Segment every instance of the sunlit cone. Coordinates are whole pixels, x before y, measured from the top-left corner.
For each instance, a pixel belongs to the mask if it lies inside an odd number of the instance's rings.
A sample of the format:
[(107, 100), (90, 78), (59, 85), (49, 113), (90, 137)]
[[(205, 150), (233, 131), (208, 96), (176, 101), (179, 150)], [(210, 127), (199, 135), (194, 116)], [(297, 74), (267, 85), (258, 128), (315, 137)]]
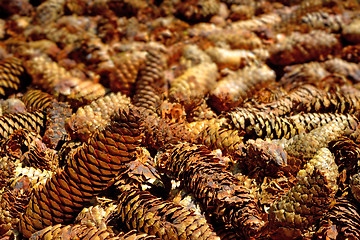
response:
[(14, 57), (8, 58), (7, 58), (0, 61), (0, 95), (3, 99), (7, 97), (13, 93), (15, 93), (23, 88), (30, 84), (31, 80), (28, 77), (22, 62), (20, 59)]
[(283, 196), (272, 204), (269, 211), (269, 216), (270, 226), (279, 237), (286, 237), (289, 239), (293, 239), (299, 237), (307, 231), (311, 225), (315, 224), (319, 219), (323, 217), (330, 208), (338, 188), (337, 183), (338, 169), (333, 156), (327, 148), (321, 148), (316, 154), (305, 166), (304, 169), (300, 170), (297, 175), (298, 182)]
[(218, 159), (211, 155), (209, 150), (202, 146), (185, 143), (181, 143), (174, 146), (169, 146), (168, 150), (158, 157), (160, 167), (178, 180), (180, 180), (185, 188), (189, 190), (202, 205), (206, 214), (214, 216), (217, 220), (229, 225), (236, 230), (240, 236), (251, 237), (256, 237), (260, 235), (267, 223), (262, 219), (263, 215), (260, 210), (254, 197), (250, 192), (250, 190), (241, 184), (230, 172), (225, 169), (225, 165), (220, 164)]
[(34, 191), (28, 206), (20, 221), (20, 230), (24, 236), (29, 237), (32, 233), (45, 227), (57, 223), (66, 223), (72, 220), (81, 210), (85, 204), (88, 204), (92, 197), (97, 195), (102, 191), (108, 187), (108, 182), (126, 168), (125, 163), (131, 161), (134, 156), (136, 148), (140, 143), (141, 139), (141, 133), (139, 128), (140, 122), (134, 111), (120, 111), (115, 117), (113, 122), (105, 129), (97, 133), (89, 140), (88, 144), (84, 144), (69, 158), (68, 163), (63, 170), (58, 170), (54, 176), (43, 185), (39, 185)]
[(126, 224), (129, 229), (135, 229), (153, 235), (155, 235), (163, 239), (208, 239), (219, 240), (219, 238), (213, 231), (211, 227), (203, 216), (194, 214), (194, 211), (188, 210), (181, 206), (168, 201), (164, 201), (150, 194), (149, 192), (137, 190), (135, 187), (128, 190), (123, 189), (118, 202), (119, 207), (118, 212), (119, 217), (122, 223)]

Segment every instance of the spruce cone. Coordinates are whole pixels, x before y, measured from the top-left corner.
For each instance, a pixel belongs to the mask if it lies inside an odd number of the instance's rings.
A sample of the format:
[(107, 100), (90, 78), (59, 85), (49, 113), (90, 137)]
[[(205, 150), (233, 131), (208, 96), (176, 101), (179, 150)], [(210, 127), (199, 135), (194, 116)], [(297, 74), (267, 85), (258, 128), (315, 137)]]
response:
[(261, 111), (269, 114), (272, 116), (282, 116), (293, 113), (300, 112), (302, 111), (302, 105), (310, 101), (317, 96), (326, 94), (324, 92), (315, 87), (311, 85), (304, 85), (291, 91), (283, 97), (278, 100), (268, 103), (259, 105), (257, 108)]
[(22, 88), (27, 86), (30, 82), (27, 75), (25, 70), (20, 59), (13, 57), (12, 57), (0, 61), (0, 97), (5, 98), (14, 93)]
[(204, 147), (185, 143), (180, 143), (170, 148), (158, 158), (160, 166), (177, 179), (182, 181), (183, 186), (194, 194), (195, 198), (204, 205), (204, 210), (208, 215), (212, 215), (225, 224), (230, 225), (237, 230), (240, 235), (247, 237), (258, 237), (262, 232), (267, 223), (262, 220), (262, 214), (259, 209), (256, 201), (249, 189), (242, 185), (230, 172), (225, 169), (225, 165), (220, 164), (218, 159), (210, 155), (210, 151)]
[(46, 145), (50, 148), (55, 149), (58, 145), (60, 141), (70, 140), (70, 137), (65, 128), (65, 123), (72, 113), (72, 110), (68, 104), (64, 103), (60, 103), (54, 100), (47, 109), (47, 118), (46, 129), (44, 133), (43, 140)]
[(138, 107), (142, 107), (149, 110), (154, 113), (160, 104), (160, 95), (163, 91), (164, 85), (164, 70), (166, 67), (166, 61), (165, 54), (160, 50), (150, 49), (145, 61), (145, 67), (140, 70), (138, 79), (136, 83), (135, 94), (132, 100), (134, 105)]
[(31, 235), (30, 240), (35, 240), (58, 239), (86, 239), (109, 240), (119, 240), (119, 238), (114, 236), (114, 234), (106, 229), (101, 230), (95, 227), (89, 227), (85, 225), (64, 225), (59, 224), (47, 227)]
[(0, 139), (5, 139), (7, 138), (13, 133), (17, 130), (22, 129), (38, 132), (37, 133), (43, 134), (45, 129), (46, 115), (41, 111), (32, 111), (34, 112), (20, 113), (1, 116), (0, 117)]
[(49, 107), (51, 103), (54, 98), (53, 96), (40, 90), (32, 89), (34, 90), (29, 90), (23, 95), (22, 100), (25, 104), (27, 109), (30, 110), (45, 110)]
[(147, 192), (138, 190), (135, 188), (131, 188), (127, 191), (123, 186), (122, 192), (119, 198), (118, 207), (119, 205), (118, 213), (121, 220), (129, 229), (135, 228), (139, 231), (158, 236), (162, 239), (171, 239), (175, 240), (180, 239), (190, 239), (188, 240), (205, 239), (220, 240), (213, 231), (211, 227), (203, 216), (197, 215), (192, 210), (187, 210), (181, 206), (167, 201), (163, 201)]
[(217, 72), (217, 68), (216, 64), (212, 63), (207, 63), (205, 62), (192, 67), (188, 69), (181, 75), (172, 81), (169, 91), (169, 96), (170, 100), (184, 104), (186, 110), (197, 103), (200, 99), (204, 98), (205, 94), (214, 86), (216, 82)]
[(139, 125), (140, 125), (139, 119), (133, 111), (127, 112), (121, 111), (110, 125), (102, 131), (97, 133), (90, 139), (88, 144), (83, 144), (68, 161), (68, 165), (62, 170), (60, 170), (44, 185), (40, 185), (35, 189), (28, 206), (20, 221), (20, 230), (24, 236), (29, 237), (34, 232), (54, 223), (65, 223), (73, 219), (76, 215), (92, 198), (108, 187), (110, 181), (125, 168), (125, 163), (129, 162), (134, 157), (135, 151), (141, 140)]
[(249, 97), (256, 91), (262, 87), (270, 82), (275, 82), (275, 72), (266, 65), (251, 65), (229, 75), (217, 82), (210, 94), (211, 105), (215, 107), (219, 112), (228, 110), (239, 106)]
[(306, 165), (304, 169), (299, 171), (297, 177), (298, 181), (296, 185), (289, 190), (286, 194), (272, 204), (269, 211), (269, 217), (270, 225), (279, 236), (285, 237), (293, 239), (300, 236), (304, 230), (308, 230), (310, 226), (316, 223), (330, 208), (338, 188), (337, 183), (338, 169), (333, 156), (327, 148), (322, 148), (317, 153)]
[(216, 123), (209, 126), (202, 131), (197, 138), (197, 142), (205, 145), (211, 149), (220, 149), (229, 153), (233, 153), (239, 149), (239, 145), (243, 142), (243, 138), (241, 132), (237, 130), (229, 129), (221, 125), (221, 123)]
[(87, 142), (89, 138), (98, 129), (101, 131), (103, 129), (110, 123), (110, 119), (113, 114), (123, 108), (127, 108), (131, 100), (120, 92), (118, 93), (111, 93), (94, 101), (90, 104), (80, 108), (67, 120), (66, 127), (68, 131), (71, 135), (73, 139), (79, 138), (82, 142)]
[(297, 63), (301, 63), (306, 62), (312, 60), (316, 60), (326, 58), (334, 49), (338, 47), (339, 43), (338, 39), (333, 35), (320, 30), (313, 30), (309, 33), (303, 34), (298, 32), (294, 32), (282, 42), (270, 50), (270, 60), (272, 64), (279, 65), (287, 65)]
[(227, 114), (230, 121), (229, 121), (232, 126), (239, 130), (244, 130), (246, 133), (244, 137), (247, 138), (264, 138), (279, 139), (284, 138), (288, 139), (298, 134), (303, 131), (303, 127), (291, 119), (277, 117), (273, 117), (268, 114), (261, 112), (256, 109), (237, 108), (237, 109)]
[(138, 75), (139, 69), (143, 68), (145, 58), (141, 52), (137, 52), (135, 53), (121, 56), (119, 59), (115, 58), (114, 61), (116, 68), (112, 70), (109, 76), (109, 82), (110, 88), (114, 93), (119, 91), (128, 96), (132, 96), (135, 86), (136, 79)]
[(317, 151), (321, 148), (328, 146), (329, 142), (336, 140), (340, 137), (345, 136), (351, 133), (358, 127), (358, 123), (357, 119), (353, 118), (344, 120), (340, 119), (336, 119), (328, 123), (321, 127), (316, 128), (308, 133), (303, 133), (299, 134), (288, 140), (286, 139), (279, 140), (277, 143), (281, 145), (286, 151), (290, 155), (299, 158), (304, 159), (308, 159), (312, 158)]
[(320, 227), (314, 235), (314, 239), (320, 240), (351, 239), (360, 239), (360, 214), (359, 216), (360, 209), (358, 204), (352, 199), (342, 197), (336, 200), (336, 202), (330, 211), (326, 215), (320, 224)]

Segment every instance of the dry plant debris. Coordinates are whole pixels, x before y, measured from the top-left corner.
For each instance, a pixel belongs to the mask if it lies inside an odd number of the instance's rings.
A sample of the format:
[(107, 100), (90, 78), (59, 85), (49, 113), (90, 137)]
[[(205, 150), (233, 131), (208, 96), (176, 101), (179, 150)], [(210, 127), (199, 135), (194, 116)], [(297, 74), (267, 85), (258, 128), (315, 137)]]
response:
[(360, 233), (360, 16), (360, 2), (355, 0), (133, 0), (2, 0), (0, 4), (0, 239), (111, 239), (115, 240), (198, 239), (226, 240), (255, 239), (360, 239)]

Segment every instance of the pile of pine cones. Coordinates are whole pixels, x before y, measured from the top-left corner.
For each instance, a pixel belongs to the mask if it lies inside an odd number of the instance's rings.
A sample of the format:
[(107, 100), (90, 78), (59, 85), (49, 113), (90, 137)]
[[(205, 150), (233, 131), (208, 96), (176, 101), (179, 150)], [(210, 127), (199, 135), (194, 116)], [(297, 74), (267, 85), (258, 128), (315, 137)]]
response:
[(360, 239), (360, 4), (355, 0), (133, 0), (2, 0), (0, 7), (0, 239), (92, 239), (135, 240), (165, 239), (172, 240), (301, 239)]

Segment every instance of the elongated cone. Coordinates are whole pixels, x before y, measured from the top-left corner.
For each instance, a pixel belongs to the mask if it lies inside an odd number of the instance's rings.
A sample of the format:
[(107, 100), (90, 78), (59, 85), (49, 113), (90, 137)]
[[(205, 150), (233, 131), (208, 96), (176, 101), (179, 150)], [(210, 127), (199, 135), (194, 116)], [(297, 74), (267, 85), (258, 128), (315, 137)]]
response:
[(328, 113), (301, 113), (285, 118), (297, 123), (298, 124), (304, 127), (305, 132), (309, 132), (316, 128), (321, 127), (333, 121), (336, 122), (348, 122), (349, 124), (358, 120), (353, 116), (355, 115), (350, 114)]
[(354, 199), (342, 197), (336, 200), (336, 202), (332, 208), (326, 215), (322, 221), (321, 220), (320, 226), (315, 235), (313, 239), (322, 240), (329, 239), (327, 240), (344, 239), (360, 239), (360, 210), (359, 206)]
[(109, 181), (126, 168), (125, 163), (130, 162), (135, 155), (135, 151), (141, 140), (141, 132), (139, 119), (136, 112), (129, 110), (129, 112), (121, 111), (114, 117), (114, 121), (105, 129), (97, 133), (89, 140), (88, 144), (83, 143), (69, 159), (68, 163), (64, 169), (58, 170), (54, 176), (43, 185), (39, 185), (34, 191), (28, 206), (21, 218), (19, 227), (24, 236), (30, 237), (32, 233), (45, 227), (57, 223), (65, 223), (71, 221), (92, 198), (108, 187)]
[(330, 32), (340, 32), (344, 24), (342, 19), (340, 15), (330, 15), (327, 13), (323, 11), (318, 11), (320, 12), (315, 12), (306, 14), (306, 15), (301, 18), (301, 22), (306, 24), (308, 26), (313, 29), (320, 29), (327, 30)]
[(118, 207), (118, 213), (121, 220), (129, 229), (136, 229), (140, 231), (160, 237), (161, 239), (178, 240), (182, 239), (195, 240), (197, 239), (220, 240), (213, 231), (211, 226), (202, 215), (197, 215), (193, 210), (187, 210), (181, 206), (168, 201), (164, 201), (145, 191), (141, 191), (133, 187), (129, 189), (122, 187), (122, 192), (119, 197)]
[(29, 90), (23, 95), (22, 100), (25, 104), (26, 108), (29, 110), (46, 110), (48, 106), (49, 107), (51, 102), (54, 98), (53, 96), (40, 90), (34, 89), (33, 90)]
[(325, 95), (315, 96), (311, 101), (306, 103), (303, 105), (304, 109), (308, 112), (318, 112), (316, 113), (325, 112), (334, 113), (353, 114), (358, 117), (360, 116), (360, 112), (359, 108), (360, 102), (360, 97), (356, 94), (346, 94), (335, 92), (337, 93), (328, 93)]
[(3, 98), (7, 97), (11, 94), (14, 93), (27, 85), (31, 83), (28, 77), (20, 59), (13, 57), (12, 57), (0, 61), (0, 96)]
[(276, 25), (281, 22), (282, 19), (278, 13), (266, 13), (268, 14), (263, 14), (255, 17), (248, 20), (243, 20), (232, 23), (229, 27), (232, 31), (245, 30), (254, 31), (258, 29), (270, 28)]
[(346, 61), (342, 59), (338, 58), (333, 58), (324, 62), (323, 64), (326, 70), (332, 73), (338, 74), (343, 76), (355, 83), (360, 81), (360, 70), (358, 64)]
[(268, 103), (259, 105), (257, 108), (264, 112), (268, 113), (272, 116), (281, 116), (293, 113), (302, 111), (302, 104), (311, 101), (314, 97), (325, 94), (323, 91), (311, 85), (304, 85), (291, 91), (283, 97), (275, 101)]
[(211, 149), (220, 149), (229, 153), (232, 153), (238, 150), (239, 146), (243, 141), (242, 132), (237, 130), (231, 129), (226, 128), (228, 127), (223, 126), (219, 123), (214, 124), (209, 126), (202, 131), (197, 138), (197, 142), (205, 145)]
[(119, 240), (119, 238), (114, 236), (112, 232), (106, 229), (101, 229), (101, 230), (96, 227), (90, 227), (86, 225), (64, 225), (58, 224), (56, 225), (47, 227), (39, 231), (34, 233), (30, 238), (30, 240), (35, 240), (58, 239), (84, 239), (111, 240)]
[(38, 133), (43, 134), (44, 130), (45, 130), (46, 116), (42, 111), (32, 111), (34, 112), (20, 113), (1, 116), (0, 117), (0, 139), (5, 139), (9, 137), (15, 130), (22, 129), (38, 132)]
[(234, 70), (236, 70), (252, 64), (259, 60), (257, 58), (256, 56), (252, 51), (240, 49), (229, 50), (229, 49), (217, 47), (210, 47), (206, 49), (206, 52), (211, 58), (218, 66), (221, 69), (228, 68)]
[(109, 77), (109, 82), (110, 88), (114, 93), (119, 91), (124, 94), (128, 96), (132, 95), (135, 86), (135, 82), (138, 75), (139, 69), (143, 68), (145, 58), (141, 52), (135, 52), (135, 53), (123, 55), (119, 58), (115, 57), (114, 62), (116, 68), (110, 72)]
[(33, 84), (37, 86), (48, 93), (67, 101), (73, 106), (76, 107), (83, 105), (88, 104), (94, 100), (105, 95), (105, 88), (101, 84), (91, 80), (83, 80), (74, 76), (68, 71), (57, 63), (44, 56), (37, 56), (27, 61), (25, 65), (29, 73), (33, 79)]
[(116, 112), (123, 108), (127, 108), (130, 103), (130, 99), (121, 93), (119, 92), (117, 93), (111, 93), (94, 101), (90, 104), (80, 108), (67, 120), (66, 125), (67, 130), (74, 139), (78, 138), (83, 141), (87, 142), (89, 138), (97, 129), (101, 131), (103, 129), (110, 123), (111, 116)]
[(210, 155), (210, 151), (203, 146), (186, 143), (181, 143), (172, 146), (164, 153), (159, 155), (158, 159), (160, 167), (164, 169), (171, 175), (182, 182), (185, 188), (194, 194), (195, 197), (203, 206), (207, 215), (211, 215), (223, 223), (231, 226), (238, 231), (239, 235), (247, 237), (256, 237), (260, 235), (266, 225), (261, 212), (257, 204), (255, 197), (251, 194), (249, 189), (240, 183), (230, 172), (225, 169), (225, 165), (219, 163), (220, 160)]
[(133, 104), (138, 107), (142, 107), (151, 111), (155, 113), (157, 108), (160, 104), (160, 95), (163, 91), (164, 85), (165, 84), (164, 77), (164, 71), (166, 67), (166, 56), (161, 49), (149, 49), (145, 62), (145, 67), (140, 70), (138, 79), (136, 80), (135, 94), (133, 98)]
[(211, 105), (215, 107), (219, 111), (226, 111), (233, 108), (241, 105), (246, 99), (250, 97), (258, 90), (265, 85), (271, 82), (275, 82), (276, 75), (274, 71), (264, 64), (258, 65), (254, 64), (232, 73), (218, 81), (215, 86), (210, 93)]
[(283, 196), (272, 204), (269, 211), (269, 216), (270, 226), (272, 226), (276, 232), (282, 236), (287, 236), (289, 240), (298, 237), (305, 232), (308, 228), (322, 217), (330, 208), (338, 188), (337, 183), (338, 169), (333, 156), (329, 149), (325, 148), (321, 148), (317, 153), (305, 166), (305, 168), (299, 171), (297, 175), (298, 183), (293, 187)]
[(266, 113), (260, 112), (256, 109), (237, 108), (228, 114), (230, 124), (234, 126), (238, 130), (244, 130), (246, 133), (245, 138), (251, 138), (255, 137), (264, 138), (279, 139), (284, 138), (288, 139), (298, 134), (303, 131), (303, 127), (291, 119), (288, 119), (280, 117), (273, 117)]
[(284, 41), (280, 43), (270, 50), (270, 60), (272, 64), (279, 65), (285, 65), (297, 63), (301, 63), (313, 60), (318, 60), (326, 57), (335, 49), (339, 46), (339, 42), (337, 38), (333, 35), (320, 30), (314, 30), (309, 33), (304, 33), (294, 32), (288, 37), (284, 39)]
[(283, 139), (278, 142), (286, 151), (290, 155), (298, 158), (305, 159), (311, 159), (320, 148), (327, 147), (329, 142), (336, 140), (340, 137), (345, 136), (352, 132), (358, 128), (359, 124), (356, 118), (342, 120), (340, 117), (340, 121), (336, 119), (328, 123), (321, 127), (316, 128), (308, 133), (302, 133), (297, 135), (290, 139)]
[(285, 73), (280, 80), (281, 85), (287, 90), (291, 90), (299, 88), (303, 90), (303, 86), (313, 86), (309, 84), (317, 85), (320, 81), (322, 79), (330, 74), (324, 67), (321, 63), (317, 62), (308, 62), (310, 63), (297, 64), (293, 65), (289, 65), (284, 68)]
[(203, 99), (207, 92), (215, 85), (217, 76), (217, 67), (215, 63), (209, 63), (205, 62), (194, 66), (188, 69), (181, 75), (175, 79), (171, 84), (169, 91), (169, 96), (170, 100), (184, 104), (186, 110), (191, 106), (195, 104), (199, 99)]
[(66, 141), (71, 139), (68, 133), (65, 128), (65, 123), (70, 116), (71, 118), (72, 110), (69, 104), (55, 101), (52, 101), (50, 105), (47, 110), (47, 118), (46, 129), (44, 133), (43, 140), (46, 145), (50, 148), (55, 149), (60, 141)]

